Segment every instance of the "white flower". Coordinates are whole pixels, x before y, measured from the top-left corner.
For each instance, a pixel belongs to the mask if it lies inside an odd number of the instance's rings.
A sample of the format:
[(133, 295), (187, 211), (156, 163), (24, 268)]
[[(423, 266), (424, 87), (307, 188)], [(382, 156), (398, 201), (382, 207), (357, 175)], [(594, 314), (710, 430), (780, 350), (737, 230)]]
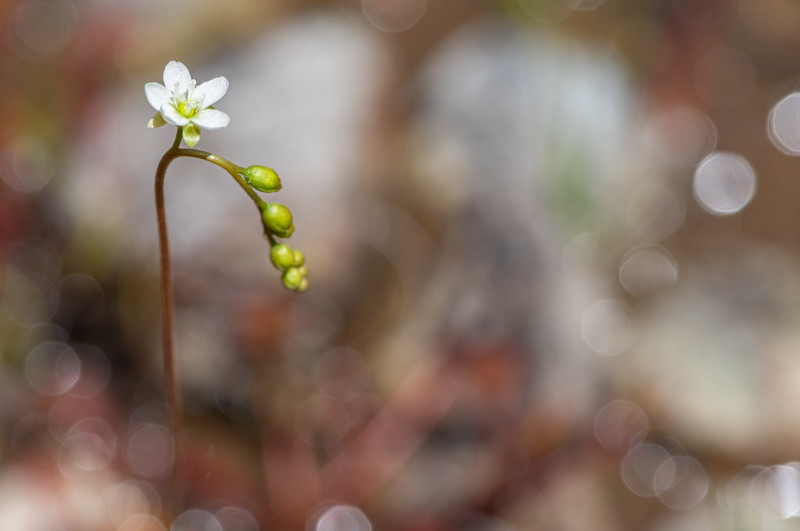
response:
[(158, 111), (147, 127), (160, 127), (166, 123), (180, 127), (186, 126), (191, 123), (201, 128), (212, 130), (226, 127), (230, 120), (227, 114), (210, 107), (226, 94), (229, 84), (225, 77), (217, 77), (198, 86), (183, 63), (172, 61), (166, 65), (163, 76), (164, 85), (153, 82), (145, 84), (145, 94), (150, 105)]

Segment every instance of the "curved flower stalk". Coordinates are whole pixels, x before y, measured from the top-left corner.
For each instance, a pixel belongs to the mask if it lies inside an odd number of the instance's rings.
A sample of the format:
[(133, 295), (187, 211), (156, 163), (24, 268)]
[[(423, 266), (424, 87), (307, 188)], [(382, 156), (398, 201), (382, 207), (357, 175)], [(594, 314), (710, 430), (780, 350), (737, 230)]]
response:
[[(163, 154), (157, 168), (155, 178), (155, 190), (161, 264), (161, 293), (164, 371), (167, 401), (170, 407), (175, 448), (171, 490), (167, 500), (165, 515), (166, 527), (170, 527), (174, 512), (180, 504), (181, 495), (179, 480), (181, 476), (183, 416), (175, 368), (173, 343), (174, 329), (174, 298), (164, 196), (164, 184), (167, 168), (173, 160), (182, 157), (201, 159), (216, 165), (226, 171), (250, 198), (258, 210), (265, 237), (271, 246), (270, 261), (281, 273), (284, 286), (299, 293), (308, 288), (307, 271), (303, 253), (278, 240), (290, 238), (294, 231), (293, 215), (283, 204), (265, 202), (256, 192), (274, 193), (281, 189), (281, 180), (275, 170), (259, 165), (254, 165), (244, 168), (212, 153), (192, 148), (200, 141), (200, 128), (212, 130), (226, 127), (230, 120), (228, 115), (211, 107), (228, 91), (228, 80), (223, 77), (217, 77), (198, 86), (183, 63), (171, 61), (164, 70), (164, 85), (149, 82), (145, 86), (145, 97), (157, 112), (147, 125), (152, 128), (169, 124), (178, 127), (172, 146)], [(180, 148), (182, 139), (190, 148)]]

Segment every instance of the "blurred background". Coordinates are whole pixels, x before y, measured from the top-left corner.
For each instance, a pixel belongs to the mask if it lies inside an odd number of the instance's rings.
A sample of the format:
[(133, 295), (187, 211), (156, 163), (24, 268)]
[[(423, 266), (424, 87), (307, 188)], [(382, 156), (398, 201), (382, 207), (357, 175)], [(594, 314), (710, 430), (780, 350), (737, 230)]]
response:
[(184, 158), (171, 165), (166, 189), (177, 298), (177, 347), (186, 418), (186, 497), (173, 530), (370, 530), (723, 531), (800, 529), (800, 274), (798, 267), (800, 172), (800, 4), (791, 0), (198, 0), (4, 0), (0, 10), (0, 529), (28, 531), (161, 530), (173, 450), (163, 391), (153, 174), (173, 138), (172, 127), (151, 130), (143, 85), (160, 79), (167, 61), (182, 60), (199, 82), (226, 75), (232, 86), (217, 106), (232, 118), (226, 130), (204, 132), (199, 146), (245, 166), (258, 163), (277, 169), (285, 188), (273, 198), (293, 209), (297, 231), (289, 243), (306, 252), (311, 288), (301, 296), (282, 289), (252, 204), (218, 167)]

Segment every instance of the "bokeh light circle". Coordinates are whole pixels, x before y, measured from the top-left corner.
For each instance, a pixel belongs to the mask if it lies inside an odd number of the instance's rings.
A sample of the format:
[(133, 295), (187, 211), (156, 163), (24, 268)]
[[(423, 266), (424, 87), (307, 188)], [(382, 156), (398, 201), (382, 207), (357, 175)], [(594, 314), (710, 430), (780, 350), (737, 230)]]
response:
[(560, 0), (574, 10), (581, 11), (585, 11), (592, 10), (596, 9), (606, 2), (604, 0)]
[(717, 502), (721, 507), (727, 511), (739, 511), (744, 507), (750, 503), (749, 493), (752, 481), (763, 469), (763, 467), (751, 465), (739, 471), (734, 475), (726, 479), (723, 485), (718, 489), (716, 494)]
[(787, 518), (800, 515), (800, 471), (797, 464), (794, 463), (789, 465), (781, 465), (773, 467), (770, 479), (776, 507), (778, 512), (782, 518)]
[(362, 0), (362, 10), (367, 19), (377, 28), (382, 31), (389, 32), (398, 32), (407, 30), (414, 26), (422, 17), (426, 8), (426, 0)]
[(98, 418), (86, 417), (75, 424), (68, 432), (61, 449), (61, 470), (66, 476), (73, 471), (87, 471), (94, 472), (106, 469), (111, 463), (115, 456), (117, 444), (117, 437), (115, 431), (105, 420)]
[(225, 507), (215, 513), (215, 517), (224, 531), (259, 531), (259, 526), (254, 516), (247, 510), (237, 507)]
[(220, 524), (214, 515), (206, 511), (197, 509), (191, 509), (186, 511), (177, 517), (171, 526), (170, 531), (224, 531)]
[(171, 470), (174, 454), (174, 445), (172, 436), (168, 429), (160, 425), (149, 423), (134, 423), (131, 428), (131, 432), (127, 439), (127, 450), (125, 456), (127, 463), (133, 471), (142, 476), (150, 478), (164, 477)]
[(34, 390), (43, 395), (52, 396), (64, 394), (72, 388), (79, 379), (81, 371), (81, 364), (79, 358), (69, 346), (63, 343), (47, 341), (40, 344), (27, 355), (25, 362), (25, 377)]
[(695, 172), (693, 186), (694, 196), (703, 208), (714, 215), (730, 215), (739, 212), (747, 205), (755, 194), (756, 186), (756, 174), (752, 167), (745, 158), (738, 154), (722, 152), (715, 152), (706, 157), (699, 165)]
[(70, 2), (63, 0), (28, 0), (20, 4), (11, 17), (9, 24), (8, 38), (9, 44), (19, 57), (30, 62), (37, 62), (51, 59), (64, 49), (74, 36), (77, 28), (77, 12)]
[(619, 269), (619, 280), (623, 287), (632, 295), (640, 297), (671, 286), (676, 282), (678, 274), (677, 264), (670, 254), (663, 247), (647, 245), (634, 248), (625, 257)]
[(0, 178), (13, 189), (22, 193), (35, 193), (44, 188), (52, 178), (55, 173), (55, 160), (50, 148), (41, 139), (34, 136), (22, 136), (17, 138), (8, 145), (0, 155)]
[(796, 462), (761, 469), (751, 480), (749, 484), (748, 495), (750, 503), (762, 514), (771, 518), (787, 518), (800, 515), (800, 470)]
[(592, 350), (601, 355), (610, 356), (619, 354), (626, 350), (632, 341), (633, 331), (633, 324), (627, 306), (621, 302), (609, 299), (599, 301), (586, 310), (581, 321), (581, 334), (585, 342)]
[(643, 440), (647, 433), (649, 423), (647, 417), (641, 408), (633, 402), (622, 400), (615, 400), (605, 405), (595, 416), (594, 425), (594, 431), (595, 437), (602, 446), (609, 450), (617, 452), (626, 452), (632, 447), (638, 444)]
[(796, 156), (800, 156), (800, 92), (794, 92), (785, 97), (781, 100), (771, 109), (768, 119), (768, 136), (771, 142), (780, 150), (787, 155)]
[(630, 450), (623, 460), (621, 467), (621, 478), (630, 491), (641, 497), (655, 497), (659, 489), (669, 486), (673, 472), (669, 467), (673, 465), (664, 465), (672, 462), (672, 458), (666, 450), (658, 445), (645, 443), (637, 446)]
[(317, 531), (371, 531), (372, 527), (371, 523), (362, 511), (356, 507), (345, 505), (335, 505), (323, 513), (318, 520), (315, 529)]
[(670, 508), (681, 510), (690, 508), (701, 502), (705, 497), (709, 489), (709, 477), (702, 465), (696, 459), (686, 456), (675, 456), (663, 464), (656, 470), (655, 479), (656, 494), (661, 501)]

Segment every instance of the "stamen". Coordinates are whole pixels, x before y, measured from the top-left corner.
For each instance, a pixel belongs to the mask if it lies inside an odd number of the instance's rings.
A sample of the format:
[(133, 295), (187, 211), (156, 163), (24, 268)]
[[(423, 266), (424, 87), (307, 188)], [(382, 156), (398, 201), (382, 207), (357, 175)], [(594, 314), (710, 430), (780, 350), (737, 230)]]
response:
[(177, 105), (177, 109), (180, 114), (187, 118), (191, 118), (197, 113), (197, 108), (192, 102), (188, 102), (184, 101)]

